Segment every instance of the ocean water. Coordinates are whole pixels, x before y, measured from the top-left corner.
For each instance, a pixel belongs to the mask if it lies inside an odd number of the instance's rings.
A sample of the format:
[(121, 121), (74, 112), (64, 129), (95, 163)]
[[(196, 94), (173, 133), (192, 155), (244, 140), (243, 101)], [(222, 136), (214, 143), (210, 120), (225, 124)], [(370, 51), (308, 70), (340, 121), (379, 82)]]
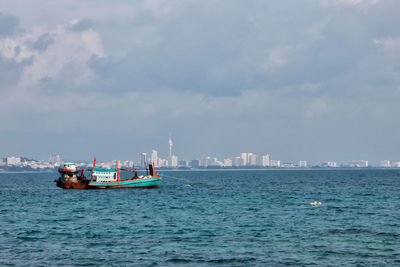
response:
[[(202, 266), (282, 266), (289, 265), (344, 266), (348, 265), (387, 266), (400, 265), (400, 170), (285, 170), (279, 171), (241, 171), (163, 172), (167, 175), (187, 180), (187, 181), (164, 178), (159, 189), (89, 190), (64, 190), (57, 188), (53, 182), (58, 174), (0, 174), (0, 265), (61, 265), (101, 265), (172, 266), (179, 265)], [(309, 206), (312, 201), (322, 202), (322, 206)]]

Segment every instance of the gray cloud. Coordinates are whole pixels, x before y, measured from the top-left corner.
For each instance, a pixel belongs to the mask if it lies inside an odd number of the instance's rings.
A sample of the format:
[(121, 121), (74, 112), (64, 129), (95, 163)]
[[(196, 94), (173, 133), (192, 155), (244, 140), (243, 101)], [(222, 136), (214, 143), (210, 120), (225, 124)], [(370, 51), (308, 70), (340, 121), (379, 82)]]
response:
[(92, 21), (88, 19), (82, 19), (84, 20), (80, 20), (72, 24), (69, 28), (72, 31), (79, 32), (87, 30), (91, 28), (92, 28)]
[(2, 13), (0, 11), (0, 37), (3, 36), (13, 35), (19, 31), (19, 19), (16, 17), (8, 14)]
[(2, 85), (0, 90), (5, 90), (5, 88), (17, 82), (19, 78), (22, 71), (22, 67), (20, 64), (8, 61), (8, 60), (0, 58), (0, 79), (1, 85)]
[(44, 33), (46, 34), (41, 35), (38, 39), (33, 42), (32, 41), (28, 41), (27, 44), (30, 48), (35, 49), (41, 51), (43, 51), (47, 49), (50, 44), (54, 43), (54, 36), (50, 35), (52, 34)]

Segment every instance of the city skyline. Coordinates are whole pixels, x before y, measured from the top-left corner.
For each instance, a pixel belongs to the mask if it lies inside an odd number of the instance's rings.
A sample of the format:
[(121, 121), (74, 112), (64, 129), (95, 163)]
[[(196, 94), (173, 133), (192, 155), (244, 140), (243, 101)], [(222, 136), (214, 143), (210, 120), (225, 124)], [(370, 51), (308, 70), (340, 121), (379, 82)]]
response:
[[(268, 152), (255, 153), (255, 152), (236, 152), (233, 154), (226, 154), (220, 153), (214, 154), (210, 153), (206, 153), (192, 157), (185, 157), (173, 152), (175, 143), (172, 139), (170, 132), (167, 144), (164, 144), (165, 149), (160, 149), (155, 147), (145, 150), (148, 152), (139, 152), (139, 156), (135, 155), (138, 153), (133, 153), (131, 157), (123, 157), (124, 158), (137, 163), (143, 162), (143, 154), (145, 154), (148, 163), (153, 162), (153, 153), (155, 152), (157, 156), (156, 157), (163, 160), (165, 162), (161, 166), (171, 166), (171, 154), (175, 162), (172, 166), (177, 167), (180, 160), (185, 160), (190, 161), (194, 159), (198, 160), (208, 158), (212, 158), (221, 159), (223, 163), (227, 159), (234, 160), (234, 158), (242, 157), (246, 153), (256, 156), (257, 160), (257, 166), (262, 166), (263, 157), (268, 155), (272, 161), (276, 160), (283, 164), (288, 164), (292, 163), (299, 165), (303, 160), (307, 164), (312, 164), (317, 165), (326, 163), (326, 165), (332, 164), (347, 165), (354, 163), (356, 165), (363, 165), (363, 162), (367, 162), (371, 166), (381, 166), (382, 161), (395, 163), (399, 162), (400, 157), (390, 158), (389, 157), (373, 160), (365, 158), (361, 159), (360, 158), (354, 159), (338, 159), (331, 157), (323, 159), (317, 159), (311, 160), (304, 157), (292, 159), (292, 157), (285, 156), (279, 157), (274, 154), (274, 158), (271, 158), (272, 153)], [(44, 158), (23, 154), (22, 156), (15, 153), (10, 154), (0, 154), (0, 158), (14, 157), (39, 158), (43, 159)], [(92, 158), (84, 159), (76, 157), (71, 158), (66, 157), (67, 161), (86, 162), (91, 161), (94, 156), (93, 154)], [(98, 157), (104, 162), (108, 162), (122, 158), (117, 156), (116, 158)], [(60, 153), (53, 153), (48, 157), (60, 157)], [(276, 154), (280, 155), (283, 153), (278, 153)], [(136, 165), (141, 166), (141, 163)]]
[[(139, 169), (147, 169), (147, 164), (154, 163), (155, 168), (164, 169), (222, 169), (241, 169), (245, 168), (268, 169), (287, 169), (338, 168), (400, 168), (400, 161), (381, 160), (379, 164), (372, 164), (367, 160), (354, 160), (345, 163), (333, 161), (312, 163), (302, 160), (295, 162), (282, 162), (276, 159), (272, 159), (270, 154), (262, 155), (259, 160), (256, 160), (257, 155), (250, 152), (243, 152), (239, 156), (227, 158), (220, 160), (215, 157), (206, 157), (189, 160), (184, 160), (178, 161), (178, 157), (174, 155), (170, 160), (161, 158), (153, 158), (157, 151), (152, 149), (151, 158), (147, 158), (147, 153), (142, 153), (139, 161), (127, 160), (97, 161), (97, 166), (104, 168), (113, 168), (117, 166)], [(72, 162), (61, 160), (60, 154), (54, 157), (50, 155), (49, 160), (40, 160), (23, 157), (10, 157), (0, 158), (0, 172), (6, 171), (31, 170), (49, 170), (61, 167), (65, 162)], [(72, 161), (80, 168), (91, 167), (93, 163), (89, 161)], [(245, 161), (249, 153), (255, 161)]]
[[(170, 168), (174, 169), (185, 168), (244, 168), (248, 167), (277, 168), (312, 168), (316, 167), (333, 168), (346, 167), (365, 168), (369, 167), (400, 168), (400, 160), (393, 160), (383, 159), (378, 162), (372, 162), (366, 159), (358, 160), (353, 160), (345, 162), (341, 161), (333, 160), (328, 161), (324, 160), (320, 160), (316, 162), (312, 162), (302, 159), (295, 161), (286, 161), (279, 159), (268, 153), (257, 154), (252, 152), (244, 152), (226, 157), (220, 158), (211, 155), (189, 159), (181, 158), (174, 152), (174, 143), (170, 132), (168, 142), (168, 155), (160, 154), (158, 150), (153, 148), (150, 153), (145, 152), (141, 152), (137, 159), (132, 158), (125, 160), (115, 159), (110, 161), (104, 160), (97, 161), (99, 165), (108, 168), (116, 166), (118, 161), (121, 166), (132, 168), (147, 168), (147, 164), (153, 164), (157, 168)], [(34, 168), (50, 168), (60, 166), (66, 161), (61, 160), (61, 156), (50, 154), (48, 161), (40, 160), (40, 164), (35, 160), (23, 159), (20, 157), (11, 156), (3, 158), (0, 157), (0, 166), (30, 166)], [(84, 165), (90, 166), (90, 161), (66, 160)]]

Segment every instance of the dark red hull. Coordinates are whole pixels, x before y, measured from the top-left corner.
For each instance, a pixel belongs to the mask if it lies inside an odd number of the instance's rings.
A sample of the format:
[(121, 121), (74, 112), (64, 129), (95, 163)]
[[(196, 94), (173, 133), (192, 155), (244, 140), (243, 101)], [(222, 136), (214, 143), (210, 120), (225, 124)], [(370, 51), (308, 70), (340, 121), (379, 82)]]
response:
[(65, 189), (89, 189), (88, 182), (87, 180), (80, 181), (74, 182), (63, 180), (54, 180), (54, 181), (58, 187)]

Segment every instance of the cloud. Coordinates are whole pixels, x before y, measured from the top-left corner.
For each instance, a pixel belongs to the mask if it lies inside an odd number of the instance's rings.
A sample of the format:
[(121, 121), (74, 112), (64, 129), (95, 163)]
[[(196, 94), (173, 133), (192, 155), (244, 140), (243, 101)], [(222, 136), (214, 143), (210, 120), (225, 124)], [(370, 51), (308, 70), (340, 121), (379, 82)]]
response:
[(60, 90), (71, 90), (74, 88), (81, 87), (88, 83), (92, 75), (92, 71), (88, 65), (90, 60), (94, 57), (104, 57), (100, 35), (91, 29), (84, 30), (79, 32), (73, 32), (69, 30), (70, 24), (65, 25), (59, 25), (52, 29), (45, 27), (37, 27), (14, 36), (7, 36), (0, 39), (0, 57), (2, 64), (7, 71), (2, 72), (2, 77), (3, 95), (0, 101), (2, 110), (17, 110), (24, 107), (39, 107), (43, 99), (42, 94), (55, 94), (54, 92)]
[(380, 2), (380, 0), (322, 0), (322, 3), (325, 5), (340, 5), (349, 6), (360, 7), (364, 8), (368, 6), (374, 5)]
[(373, 42), (374, 44), (388, 51), (395, 52), (400, 52), (400, 37), (398, 38), (392, 38), (374, 39)]
[[(7, 37), (0, 40), (0, 55), (7, 59), (18, 63), (28, 59), (32, 59), (32, 63), (24, 68), (24, 82), (35, 83), (44, 78), (57, 78), (63, 69), (69, 64), (74, 64), (74, 68), (80, 69), (82, 78), (88, 76), (90, 71), (86, 66), (88, 61), (92, 56), (96, 56), (100, 57), (104, 56), (100, 36), (94, 31), (89, 29), (78, 33), (68, 31), (66, 27), (60, 25), (53, 29), (44, 29), (40, 28), (34, 29), (30, 32), (13, 37)], [(79, 79), (79, 77), (74, 78)]]
[(71, 26), (68, 28), (72, 31), (79, 32), (87, 30), (93, 27), (92, 22), (92, 21), (88, 19), (85, 19), (81, 20), (74, 20), (71, 22)]
[(45, 33), (42, 35), (36, 40), (32, 42), (33, 41), (28, 41), (27, 44), (30, 48), (35, 49), (41, 51), (45, 51), (48, 47), (49, 45), (54, 43), (54, 36), (48, 33)]
[(1, 13), (0, 11), (0, 37), (5, 36), (13, 35), (19, 31), (19, 20), (17, 17), (7, 14)]
[(7, 59), (3, 57), (0, 57), (0, 84), (1, 82), (0, 92), (7, 90), (10, 86), (15, 84), (19, 82), (20, 79), (23, 72), (24, 66), (30, 62), (24, 62), (18, 63), (12, 60)]
[(263, 68), (267, 71), (273, 71), (282, 67), (287, 63), (287, 48), (285, 47), (281, 47), (283, 48), (279, 48), (271, 50), (267, 52), (267, 56), (265, 62), (262, 67)]

